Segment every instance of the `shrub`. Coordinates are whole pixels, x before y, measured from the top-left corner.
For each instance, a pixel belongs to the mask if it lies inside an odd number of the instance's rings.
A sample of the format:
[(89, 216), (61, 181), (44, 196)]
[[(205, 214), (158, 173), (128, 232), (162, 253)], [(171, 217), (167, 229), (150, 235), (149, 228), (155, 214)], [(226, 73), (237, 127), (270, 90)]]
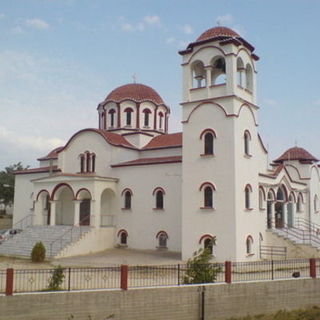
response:
[(32, 262), (43, 262), (45, 260), (46, 250), (42, 242), (40, 241), (41, 242), (37, 242), (34, 246), (31, 253), (31, 258)]
[[(183, 279), (184, 284), (212, 283), (216, 281), (217, 275), (221, 270), (221, 268), (215, 264), (209, 263), (212, 258), (212, 254), (210, 252), (209, 248), (203, 249), (202, 248), (195, 252), (192, 258), (187, 261), (187, 270)], [(215, 239), (213, 239), (213, 244), (215, 244)]]
[(61, 286), (63, 282), (65, 277), (64, 273), (64, 269), (59, 265), (52, 271), (52, 275), (49, 281), (48, 289), (54, 291), (62, 290)]

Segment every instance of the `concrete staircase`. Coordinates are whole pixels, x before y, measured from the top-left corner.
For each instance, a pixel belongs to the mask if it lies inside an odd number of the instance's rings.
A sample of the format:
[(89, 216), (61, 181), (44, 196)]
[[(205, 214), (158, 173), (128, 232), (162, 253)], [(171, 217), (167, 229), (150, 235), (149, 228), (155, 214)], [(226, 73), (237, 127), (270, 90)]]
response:
[(28, 226), (20, 233), (0, 244), (0, 255), (20, 257), (30, 257), (33, 246), (36, 242), (41, 241), (46, 248), (46, 258), (52, 258), (58, 255), (59, 253), (70, 245), (76, 243), (92, 229), (88, 226)]

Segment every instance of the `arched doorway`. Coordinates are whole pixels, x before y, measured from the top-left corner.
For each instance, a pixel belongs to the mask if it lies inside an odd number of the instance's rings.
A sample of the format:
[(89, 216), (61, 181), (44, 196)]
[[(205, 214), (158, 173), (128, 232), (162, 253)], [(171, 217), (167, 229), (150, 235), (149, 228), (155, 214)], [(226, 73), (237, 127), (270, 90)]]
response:
[(73, 225), (74, 223), (74, 194), (72, 188), (67, 184), (61, 184), (56, 187), (53, 192), (53, 197), (55, 201), (56, 199), (56, 211), (55, 224), (58, 225)]
[(282, 186), (278, 188), (276, 197), (275, 210), (275, 227), (278, 228), (282, 228), (285, 226), (285, 222), (284, 211), (286, 198), (284, 189)]
[(113, 222), (115, 209), (114, 208), (114, 203), (115, 193), (110, 189), (106, 189), (102, 192), (101, 197), (101, 216), (100, 225), (103, 226), (113, 226), (114, 224), (114, 220)]
[(50, 196), (48, 191), (46, 190), (42, 190), (38, 193), (37, 200), (39, 204), (39, 212), (38, 212), (40, 220), (39, 221), (41, 225), (50, 225), (51, 211), (50, 200)]
[(91, 196), (90, 192), (86, 189), (80, 189), (77, 193), (77, 200), (80, 200), (79, 213), (79, 225), (90, 225), (91, 205)]
[(269, 190), (267, 197), (267, 228), (270, 229), (273, 227), (273, 218), (272, 220), (273, 212), (273, 205), (275, 198), (274, 192), (271, 188), (271, 190)]

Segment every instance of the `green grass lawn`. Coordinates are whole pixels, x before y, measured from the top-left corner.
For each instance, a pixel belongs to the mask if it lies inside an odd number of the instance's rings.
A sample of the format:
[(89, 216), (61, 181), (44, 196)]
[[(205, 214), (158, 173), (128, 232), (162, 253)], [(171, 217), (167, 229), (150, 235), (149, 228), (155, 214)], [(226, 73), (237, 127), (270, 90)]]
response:
[(264, 314), (257, 315), (238, 318), (230, 318), (227, 320), (320, 320), (320, 307), (314, 306), (314, 307), (307, 309), (302, 309), (291, 311), (284, 311), (282, 310), (275, 313), (266, 315)]

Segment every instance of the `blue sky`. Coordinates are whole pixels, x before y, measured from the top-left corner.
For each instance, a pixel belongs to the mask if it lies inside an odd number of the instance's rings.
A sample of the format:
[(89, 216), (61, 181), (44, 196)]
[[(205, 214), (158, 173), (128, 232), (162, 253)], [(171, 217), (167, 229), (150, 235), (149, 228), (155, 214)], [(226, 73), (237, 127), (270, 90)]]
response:
[(118, 86), (131, 82), (135, 73), (138, 81), (156, 89), (172, 110), (170, 131), (180, 131), (181, 107), (181, 59), (177, 51), (196, 39), (203, 31), (220, 23), (235, 30), (256, 47), (256, 52), (261, 58), (258, 64), (258, 78), (259, 130), (266, 145), (269, 145), (271, 160), (296, 143), (320, 158), (320, 80), (319, 38), (320, 24), (320, 1), (314, 0), (197, 0), (15, 0), (0, 0), (0, 170), (7, 165), (21, 161), (26, 165), (36, 166), (35, 159), (46, 154), (54, 147), (62, 144), (75, 132), (86, 127), (97, 127), (97, 106), (111, 90)]

